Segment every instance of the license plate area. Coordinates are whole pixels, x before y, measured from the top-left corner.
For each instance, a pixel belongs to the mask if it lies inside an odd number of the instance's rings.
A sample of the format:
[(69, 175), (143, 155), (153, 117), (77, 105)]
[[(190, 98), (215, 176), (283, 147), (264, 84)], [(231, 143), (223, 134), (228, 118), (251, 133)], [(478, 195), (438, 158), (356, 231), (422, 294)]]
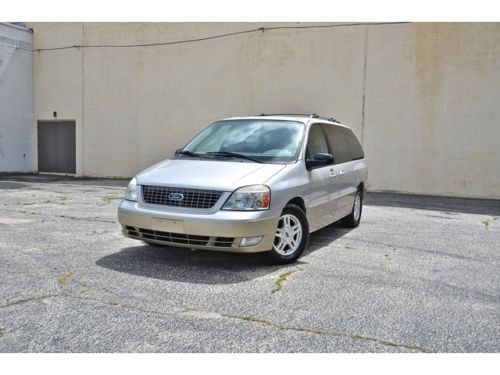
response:
[(185, 233), (184, 228), (184, 221), (182, 220), (167, 219), (159, 218), (152, 218), (151, 226), (153, 230), (158, 231), (176, 233)]

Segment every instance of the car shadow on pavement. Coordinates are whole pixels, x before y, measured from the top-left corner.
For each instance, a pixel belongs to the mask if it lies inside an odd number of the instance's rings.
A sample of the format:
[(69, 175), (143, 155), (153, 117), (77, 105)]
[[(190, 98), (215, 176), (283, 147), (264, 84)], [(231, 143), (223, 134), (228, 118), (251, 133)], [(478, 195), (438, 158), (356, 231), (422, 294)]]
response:
[(342, 225), (340, 221), (338, 221), (310, 234), (309, 243), (302, 256), (302, 258), (325, 246), (331, 245), (334, 241), (344, 236), (353, 230), (353, 228), (347, 228)]
[(250, 254), (245, 254), (198, 250), (194, 251), (187, 249), (174, 247), (143, 245), (139, 241), (137, 246), (124, 248), (120, 251), (103, 257), (96, 261), (96, 265), (115, 271), (144, 277), (181, 282), (205, 284), (231, 284), (243, 282), (262, 277), (275, 272), (283, 268), (294, 268), (307, 263), (305, 256), (341, 237), (350, 231), (336, 223), (311, 234), (309, 244), (302, 257), (297, 262), (287, 265), (270, 264), (264, 253)]
[(153, 246), (144, 244), (125, 248), (118, 252), (103, 257), (96, 261), (96, 265), (116, 271), (151, 278), (181, 282), (205, 284), (233, 284), (247, 281), (273, 273), (282, 268), (299, 265), (300, 261), (292, 265), (270, 265), (262, 254), (241, 254), (199, 250), (193, 251), (188, 249), (163, 246)]

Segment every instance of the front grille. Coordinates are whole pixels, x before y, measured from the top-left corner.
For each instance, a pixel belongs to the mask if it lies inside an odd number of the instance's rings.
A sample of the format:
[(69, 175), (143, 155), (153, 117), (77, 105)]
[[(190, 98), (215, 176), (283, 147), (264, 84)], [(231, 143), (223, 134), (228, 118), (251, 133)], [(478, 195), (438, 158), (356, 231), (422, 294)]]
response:
[(183, 234), (159, 231), (128, 226), (124, 227), (128, 235), (146, 240), (155, 240), (167, 243), (190, 245), (206, 246), (227, 247), (231, 247), (234, 241), (234, 238), (226, 237), (215, 237), (195, 235)]
[(198, 189), (181, 188), (160, 186), (142, 185), (142, 194), (143, 200), (147, 203), (159, 205), (206, 209), (211, 208), (217, 203), (223, 192), (217, 191)]

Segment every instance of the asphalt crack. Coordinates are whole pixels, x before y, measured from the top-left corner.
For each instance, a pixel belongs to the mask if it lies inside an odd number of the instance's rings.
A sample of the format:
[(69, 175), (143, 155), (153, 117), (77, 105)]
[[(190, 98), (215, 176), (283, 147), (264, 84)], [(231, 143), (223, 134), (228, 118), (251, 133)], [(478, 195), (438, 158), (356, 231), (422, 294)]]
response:
[(100, 303), (106, 305), (128, 309), (144, 313), (149, 314), (164, 316), (171, 316), (175, 313), (169, 313), (157, 310), (147, 309), (134, 305), (124, 303), (117, 300), (112, 299), (107, 301), (99, 298), (86, 296), (79, 296), (71, 294), (66, 293), (62, 293), (58, 296), (79, 300), (91, 301)]
[(219, 313), (189, 309), (187, 309), (182, 312), (183, 314), (193, 312), (214, 316), (217, 315), (223, 318), (237, 320), (249, 323), (259, 324), (285, 331), (289, 331), (314, 334), (319, 335), (335, 337), (341, 337), (356, 340), (368, 341), (390, 347), (403, 348), (414, 351), (425, 353), (432, 353), (433, 351), (425, 347), (409, 344), (399, 343), (372, 336), (362, 335), (355, 333), (349, 333), (338, 331), (328, 331), (302, 326), (296, 327), (292, 326), (282, 325), (266, 319), (249, 316), (242, 316)]
[[(96, 217), (79, 217), (67, 215), (52, 215), (50, 216), (55, 217), (67, 219), (81, 221), (102, 222), (115, 224), (116, 222), (117, 221), (110, 220), (100, 219)], [(43, 216), (48, 216), (45, 214), (31, 211), (13, 210), (8, 209), (4, 209), (3, 211), (8, 212), (20, 213), (25, 214)]]
[(0, 308), (6, 308), (12, 306), (26, 303), (34, 301), (42, 300), (57, 297), (60, 295), (58, 294), (44, 294), (46, 295), (41, 295), (28, 297), (21, 299), (15, 300), (6, 304), (2, 305), (0, 305)]
[(166, 316), (172, 316), (174, 313), (168, 313), (157, 310), (146, 309), (141, 307), (120, 302), (112, 299), (107, 301), (96, 297), (84, 296), (80, 296), (68, 293), (61, 293), (57, 294), (50, 294), (34, 296), (29, 297), (12, 301), (0, 306), (0, 309), (22, 304), (52, 298), (57, 298), (64, 297), (79, 300), (91, 301), (106, 305), (119, 307), (128, 309), (144, 313), (151, 314)]
[(350, 333), (338, 331), (328, 331), (302, 326), (297, 327), (293, 326), (282, 325), (267, 319), (250, 316), (242, 316), (189, 309), (184, 309), (183, 311), (175, 313), (169, 313), (157, 310), (147, 309), (134, 305), (128, 304), (115, 300), (110, 300), (106, 301), (99, 298), (87, 296), (80, 296), (67, 293), (61, 293), (57, 294), (49, 294), (29, 297), (13, 301), (0, 306), (0, 308), (4, 308), (25, 303), (59, 297), (64, 297), (72, 299), (96, 302), (104, 305), (128, 309), (143, 313), (164, 316), (181, 315), (179, 314), (195, 313), (228, 319), (236, 320), (248, 323), (260, 324), (266, 326), (284, 331), (288, 331), (335, 337), (341, 337), (355, 340), (370, 341), (381, 345), (398, 348), (402, 348), (423, 353), (430, 353), (434, 351), (424, 347), (410, 344), (399, 343), (376, 337), (358, 334), (359, 333)]
[(108, 205), (114, 200), (122, 200), (123, 198), (123, 196), (108, 196), (104, 197), (101, 197), (102, 201), (101, 203), (97, 203), (97, 206), (104, 206)]
[(288, 278), (290, 276), (300, 270), (301, 269), (294, 269), (296, 270), (291, 270), (287, 272), (281, 273), (276, 280), (273, 289), (271, 290), (271, 294), (273, 294), (277, 292), (282, 290), (283, 284)]

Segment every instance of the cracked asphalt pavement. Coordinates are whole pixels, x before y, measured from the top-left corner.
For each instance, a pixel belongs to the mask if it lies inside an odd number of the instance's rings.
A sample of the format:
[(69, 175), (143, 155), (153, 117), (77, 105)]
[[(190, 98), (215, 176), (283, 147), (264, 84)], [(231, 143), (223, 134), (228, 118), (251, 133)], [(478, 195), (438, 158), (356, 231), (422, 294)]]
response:
[(30, 176), (0, 176), (0, 352), (500, 352), (500, 219), (500, 201), (444, 198), (374, 193), (368, 194), (360, 227), (351, 231), (334, 224), (311, 235), (309, 248), (297, 264), (285, 266), (270, 265), (258, 254), (235, 254), (197, 251), (148, 245), (122, 236), (116, 218), (116, 210), (126, 184), (124, 180), (94, 180)]

